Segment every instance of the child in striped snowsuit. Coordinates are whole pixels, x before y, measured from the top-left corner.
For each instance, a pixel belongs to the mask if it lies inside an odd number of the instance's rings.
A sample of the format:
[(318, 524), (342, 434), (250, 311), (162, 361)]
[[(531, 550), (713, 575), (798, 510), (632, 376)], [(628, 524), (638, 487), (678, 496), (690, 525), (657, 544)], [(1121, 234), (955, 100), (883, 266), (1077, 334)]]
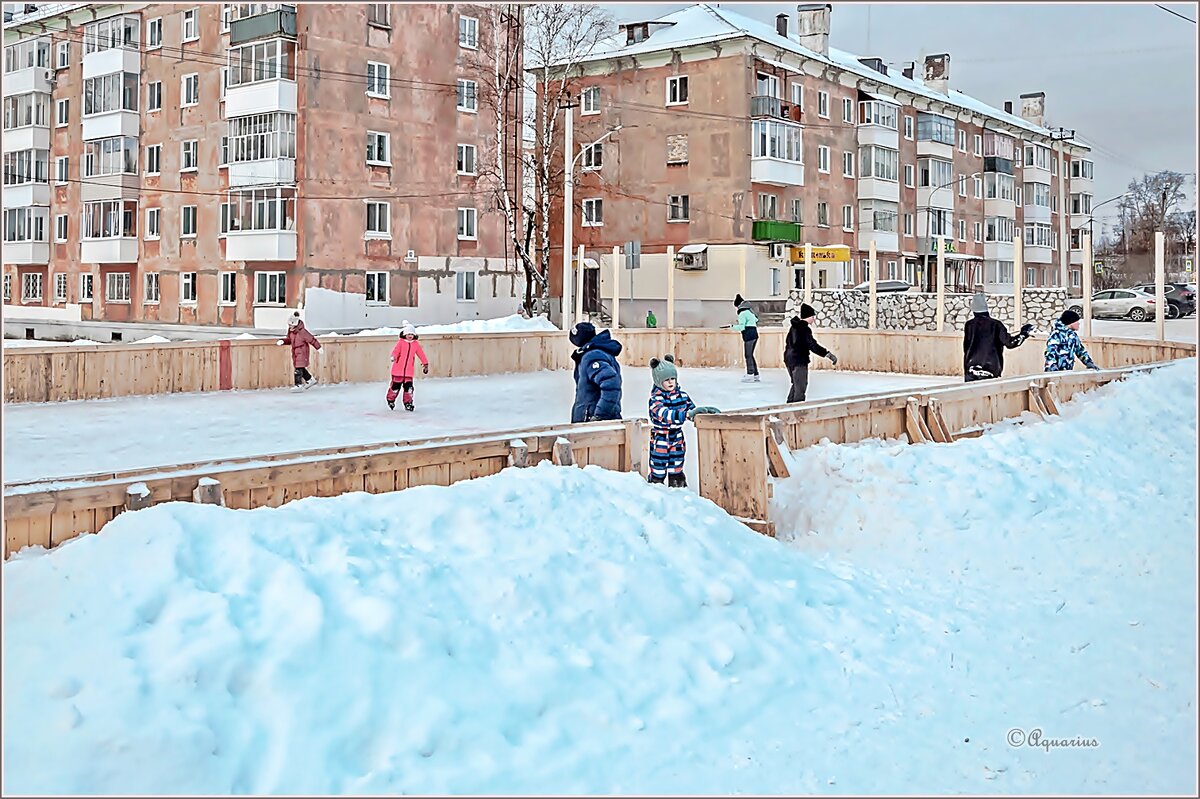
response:
[(717, 413), (717, 409), (705, 406), (697, 407), (688, 395), (679, 387), (677, 369), (672, 355), (665, 355), (663, 359), (651, 359), (650, 364), (654, 386), (649, 397), (649, 415), (651, 426), (649, 461), (649, 483), (660, 483), (667, 482), (670, 487), (686, 487), (684, 468), (686, 450), (683, 429), (685, 421), (693, 419), (697, 413)]

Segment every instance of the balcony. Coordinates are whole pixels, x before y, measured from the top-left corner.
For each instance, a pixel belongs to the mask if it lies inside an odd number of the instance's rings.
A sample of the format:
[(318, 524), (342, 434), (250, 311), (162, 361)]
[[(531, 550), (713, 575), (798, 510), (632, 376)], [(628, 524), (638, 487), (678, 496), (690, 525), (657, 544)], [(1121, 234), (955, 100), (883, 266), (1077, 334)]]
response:
[(1002, 217), (1011, 219), (1015, 219), (1016, 213), (1016, 205), (1014, 200), (998, 198), (985, 198), (984, 203), (984, 215), (987, 217)]
[(128, 110), (116, 110), (82, 117), (82, 140), (89, 140), (102, 139), (120, 136), (138, 137), (140, 132), (140, 112)]
[(780, 118), (784, 116), (783, 111), (783, 105), (780, 98), (766, 95), (751, 96), (751, 117), (757, 118), (764, 117)]
[(116, 73), (140, 73), (141, 61), (140, 51), (136, 49), (127, 49), (123, 47), (114, 47), (100, 51), (86, 54), (83, 59), (83, 79), (88, 79)]
[(1025, 263), (1048, 264), (1052, 263), (1053, 257), (1053, 251), (1051, 247), (1047, 246), (1025, 246), (1023, 250), (1023, 259)]
[(295, 261), (297, 256), (297, 235), (295, 231), (267, 230), (258, 231), (231, 231), (226, 234), (225, 261)]
[(751, 159), (751, 182), (780, 186), (804, 186), (804, 164), (770, 157), (757, 157)]
[(1009, 175), (1014, 175), (1014, 165), (1012, 160), (1000, 157), (990, 156), (984, 158), (984, 172), (990, 172)]
[(857, 144), (862, 145), (875, 145), (895, 150), (899, 150), (899, 135), (897, 130), (877, 125), (860, 125), (857, 129)]
[(875, 199), (898, 203), (900, 198), (900, 184), (896, 181), (890, 181), (871, 177), (857, 179), (857, 199)]
[(775, 220), (754, 220), (752, 227), (752, 239), (756, 241), (770, 241), (800, 243), (802, 239), (802, 226), (798, 223)]
[(6, 73), (3, 80), (3, 96), (7, 97), (32, 92), (37, 92), (47, 94), (51, 93), (53, 72), (49, 67), (29, 67), (12, 72)]
[(934, 157), (942, 160), (953, 161), (954, 153), (954, 146), (933, 140), (918, 140), (916, 144), (916, 152), (918, 157)]
[(230, 28), (230, 45), (234, 46), (257, 39), (279, 37), (297, 38), (296, 13), (295, 8), (284, 8), (234, 20)]
[(921, 187), (917, 189), (917, 209), (931, 208), (952, 211), (954, 207), (954, 200), (955, 194), (954, 185), (938, 187)]
[(1025, 204), (1024, 209), (1024, 222), (1038, 222), (1049, 223), (1051, 220), (1051, 209), (1047, 206)]
[(290, 185), (295, 183), (295, 159), (287, 158), (277, 158), (228, 163), (228, 178), (230, 187), (266, 186), (277, 185)]
[(984, 259), (990, 261), (1014, 261), (1014, 246), (1012, 242), (985, 242), (983, 247)]
[(114, 263), (119, 264), (136, 263), (138, 259), (138, 239), (133, 237), (111, 237), (113, 238), (84, 239), (81, 243), (81, 262), (89, 264), (97, 264)]
[(29, 125), (17, 128), (5, 129), (2, 136), (3, 153), (7, 153), (28, 150), (50, 150), (50, 126), (46, 125)]
[(858, 249), (865, 251), (869, 250), (870, 242), (875, 240), (877, 253), (899, 253), (899, 238), (896, 232), (878, 231), (868, 228), (860, 228), (857, 237), (857, 243)]
[(138, 174), (116, 174), (108, 175), (85, 176), (85, 182), (81, 186), (81, 198), (83, 202), (88, 202), (108, 200), (137, 200), (140, 194), (141, 180)]
[[(3, 260), (6, 264), (29, 265), (44, 265), (49, 263), (49, 245), (44, 242), (3, 242)], [(14, 300), (18, 297), (18, 291), (14, 289)]]
[(225, 115), (227, 119), (255, 114), (276, 112), (297, 113), (297, 86), (294, 81), (280, 78), (240, 85), (227, 90), (225, 98)]
[(50, 202), (50, 189), (48, 184), (31, 182), (17, 185), (4, 185), (3, 190), (3, 208), (10, 208), (36, 206), (48, 206)]

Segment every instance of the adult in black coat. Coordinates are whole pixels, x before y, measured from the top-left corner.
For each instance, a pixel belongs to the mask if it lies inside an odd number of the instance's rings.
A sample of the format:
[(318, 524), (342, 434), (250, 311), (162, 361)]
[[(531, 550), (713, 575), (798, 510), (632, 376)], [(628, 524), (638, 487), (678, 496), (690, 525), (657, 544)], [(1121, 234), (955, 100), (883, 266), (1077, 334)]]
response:
[(805, 401), (808, 382), (808, 374), (810, 362), (810, 353), (827, 358), (833, 365), (837, 365), (837, 357), (817, 342), (813, 335), (811, 326), (816, 316), (815, 310), (808, 304), (802, 304), (799, 315), (792, 318), (790, 328), (786, 338), (784, 356), (785, 364), (791, 377), (791, 388), (787, 399), (788, 403)]
[(1003, 366), (1003, 350), (1016, 348), (1026, 340), (1032, 330), (1032, 325), (1024, 324), (1016, 336), (1010, 335), (1003, 323), (989, 316), (985, 294), (976, 293), (971, 300), (971, 310), (975, 316), (966, 323), (964, 330), (964, 372), (965, 382), (1001, 377)]

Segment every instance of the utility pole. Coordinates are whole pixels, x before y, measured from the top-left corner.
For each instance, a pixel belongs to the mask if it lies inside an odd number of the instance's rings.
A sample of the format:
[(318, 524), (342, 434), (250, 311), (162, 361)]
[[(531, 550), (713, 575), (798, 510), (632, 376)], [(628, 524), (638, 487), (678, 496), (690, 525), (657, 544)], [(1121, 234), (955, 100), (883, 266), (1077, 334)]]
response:
[(562, 291), (560, 306), (563, 330), (569, 332), (572, 326), (573, 271), (572, 266), (573, 255), (572, 248), (573, 226), (573, 110), (580, 104), (572, 102), (568, 92), (566, 103), (560, 103), (558, 108), (566, 110), (565, 127), (564, 162), (565, 166), (564, 179), (564, 229)]
[(1066, 188), (1067, 173), (1065, 161), (1065, 140), (1074, 138), (1074, 130), (1068, 131), (1064, 128), (1058, 127), (1052, 134), (1052, 139), (1056, 142), (1058, 161), (1058, 186), (1059, 244), (1058, 251), (1060, 266), (1059, 270), (1060, 288), (1069, 288), (1069, 242), (1068, 238)]

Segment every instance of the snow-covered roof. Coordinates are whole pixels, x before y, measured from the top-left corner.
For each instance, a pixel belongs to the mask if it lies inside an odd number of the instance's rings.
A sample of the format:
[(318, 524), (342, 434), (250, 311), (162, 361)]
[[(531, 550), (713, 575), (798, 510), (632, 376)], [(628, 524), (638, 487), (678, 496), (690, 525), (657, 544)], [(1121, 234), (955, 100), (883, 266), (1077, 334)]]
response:
[(601, 42), (590, 55), (581, 60), (585, 63), (747, 37), (803, 57), (820, 61), (881, 85), (990, 117), (1013, 127), (1049, 137), (1051, 130), (987, 104), (960, 91), (951, 89), (948, 94), (936, 91), (918, 80), (906, 78), (901, 75), (884, 75), (861, 63), (857, 55), (830, 47), (828, 57), (801, 45), (791, 35), (783, 37), (769, 24), (742, 15), (728, 9), (701, 3), (661, 17), (658, 21), (674, 23), (669, 27), (659, 30), (643, 41), (627, 45), (624, 34), (617, 34)]

